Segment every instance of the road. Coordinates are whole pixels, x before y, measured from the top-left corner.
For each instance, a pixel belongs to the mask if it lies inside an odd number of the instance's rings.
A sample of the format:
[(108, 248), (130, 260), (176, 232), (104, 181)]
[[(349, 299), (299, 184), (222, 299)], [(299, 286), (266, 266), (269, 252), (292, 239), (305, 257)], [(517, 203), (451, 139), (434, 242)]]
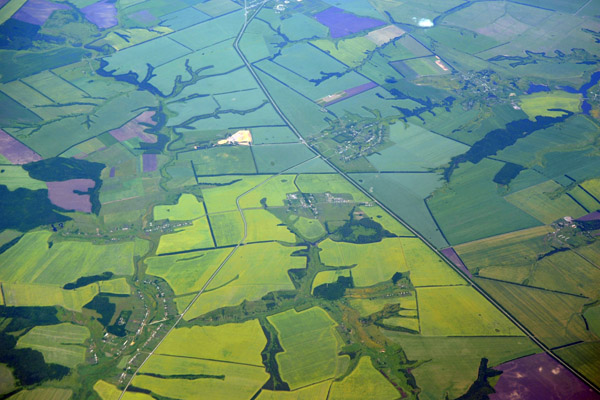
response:
[[(304, 137), (300, 133), (286, 117), (268, 91), (239, 47), (239, 42), (248, 24), (256, 14), (256, 12), (247, 22), (232, 45), (277, 113), (303, 144), (316, 154), (339, 174), (341, 175), (355, 187), (392, 216), (420, 239), (475, 289), (530, 338), (535, 343), (543, 350), (568, 370), (600, 394), (600, 389), (556, 355), (552, 350), (543, 343), (530, 331), (524, 326), (505, 309), (481, 288), (467, 275), (455, 265), (443, 254), (418, 232), (411, 227), (396, 214), (379, 201), (327, 158), (323, 156), (318, 150), (306, 142)], [(257, 9), (257, 14), (263, 6), (264, 4)]]

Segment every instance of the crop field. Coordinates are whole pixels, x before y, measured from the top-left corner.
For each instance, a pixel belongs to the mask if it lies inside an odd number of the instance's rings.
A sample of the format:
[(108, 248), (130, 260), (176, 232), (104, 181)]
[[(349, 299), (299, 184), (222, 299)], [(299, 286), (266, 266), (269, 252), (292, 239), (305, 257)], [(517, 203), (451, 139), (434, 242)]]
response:
[(281, 126), (283, 127), (257, 127), (252, 129), (253, 144), (258, 145), (264, 144), (281, 143), (294, 143), (298, 142), (298, 139), (289, 128)]
[(245, 242), (247, 243), (269, 241), (279, 241), (292, 243), (296, 243), (296, 237), (278, 218), (266, 210), (258, 209), (243, 210), (248, 227), (248, 234)]
[(80, 312), (83, 306), (90, 302), (99, 292), (98, 285), (94, 284), (73, 290), (64, 290), (57, 286), (33, 284), (9, 283), (3, 282), (2, 285), (5, 306), (22, 307), (51, 306), (61, 306), (68, 310)]
[(281, 29), (281, 32), (293, 41), (304, 39), (310, 39), (316, 37), (326, 37), (328, 32), (326, 27), (304, 14), (293, 14), (291, 17), (283, 19), (278, 18), (278, 14), (271, 10), (265, 9), (260, 12), (258, 18), (266, 21), (276, 29)]
[(354, 280), (354, 284), (358, 287), (370, 286), (391, 279), (396, 272), (404, 272), (409, 270), (404, 254), (403, 247), (401, 243), (401, 239), (389, 238), (376, 243), (362, 244), (357, 244), (338, 242), (334, 242), (328, 239), (318, 245), (322, 250), (320, 257), (323, 264), (334, 267), (351, 266), (356, 266), (351, 269)]
[(27, 234), (20, 239), (18, 243), (0, 256), (0, 263), (4, 266), (0, 278), (3, 282), (51, 284), (61, 285), (74, 281), (81, 276), (95, 275), (107, 271), (120, 275), (129, 275), (133, 273), (133, 242), (129, 242), (107, 245), (94, 245), (88, 242), (63, 241), (55, 243), (49, 248), (48, 243), (51, 236), (50, 232), (39, 231)]
[(416, 238), (412, 239), (404, 238), (399, 241), (403, 251), (406, 264), (410, 273), (411, 282), (417, 287), (421, 286), (446, 285), (458, 285), (466, 283), (459, 275), (436, 254), (420, 240)]
[(179, 153), (178, 160), (191, 160), (194, 164), (197, 176), (210, 175), (243, 173), (246, 174), (256, 173), (251, 151), (247, 146), (238, 146), (228, 147), (218, 147), (183, 153)]
[(398, 111), (395, 107), (399, 107), (411, 110), (418, 108), (418, 104), (412, 100), (408, 99), (394, 99), (386, 98), (387, 94), (379, 88), (375, 88), (356, 95), (348, 96), (326, 108), (340, 117), (352, 114), (358, 115), (365, 118), (372, 118), (380, 115), (384, 117), (389, 117), (397, 115)]
[(154, 213), (154, 220), (169, 219), (167, 220), (174, 221), (193, 220), (201, 217), (205, 215), (204, 207), (202, 202), (199, 202), (195, 196), (191, 194), (182, 194), (174, 205), (160, 205), (155, 207), (153, 211)]
[(476, 283), (492, 296), (509, 312), (532, 331), (534, 335), (548, 346), (554, 347), (580, 340), (586, 340), (592, 336), (586, 331), (584, 321), (578, 314), (588, 299), (585, 298), (567, 295), (505, 283), (476, 278)]
[(213, 234), (218, 247), (229, 246), (238, 244), (242, 240), (244, 232), (242, 219), (240, 213), (236, 211), (235, 211), (221, 213), (210, 215), (210, 221)]
[(555, 197), (554, 193), (561, 190), (562, 186), (552, 181), (545, 182), (513, 193), (505, 197), (507, 201), (526, 212), (545, 224), (549, 224), (558, 219), (567, 216), (578, 218), (588, 213), (585, 210), (569, 197), (565, 195)]
[(600, 350), (600, 342), (592, 342), (588, 343), (583, 343), (557, 350), (558, 355), (579, 371), (587, 378), (597, 385), (600, 383), (600, 363), (596, 356)]
[(564, 110), (574, 112), (580, 111), (581, 101), (581, 94), (574, 94), (558, 91), (557, 92), (537, 93), (521, 97), (521, 107), (526, 114), (532, 119), (539, 115), (543, 116), (556, 117), (564, 114)]
[(216, 309), (223, 307), (238, 305), (244, 300), (257, 300), (271, 291), (284, 290), (293, 290), (294, 287), (287, 272), (290, 269), (305, 268), (306, 259), (302, 257), (289, 257), (298, 248), (286, 247), (274, 242), (268, 242), (241, 246), (223, 268), (219, 275), (212, 281), (206, 290), (184, 317), (189, 320)]
[[(118, 400), (121, 395), (122, 391), (117, 388), (117, 387), (102, 380), (98, 380), (93, 387), (95, 392), (99, 395), (102, 400)], [(143, 393), (125, 392), (127, 393), (123, 396), (123, 400), (150, 400), (154, 398), (149, 395)], [(56, 400), (62, 400), (61, 398)], [(64, 399), (67, 400), (68, 398)]]
[(349, 298), (349, 304), (358, 311), (361, 317), (365, 317), (382, 310), (386, 304), (399, 304), (402, 308), (410, 310), (417, 310), (417, 303), (415, 295), (412, 291), (410, 294), (396, 297), (389, 297), (369, 299), (355, 298)]
[[(258, 320), (252, 320), (239, 324), (228, 324), (217, 326), (193, 326), (189, 328), (178, 328), (157, 348), (157, 355), (163, 355), (188, 357), (255, 365), (261, 367), (262, 363), (261, 352), (267, 343)], [(197, 346), (196, 343), (202, 343), (202, 346)]]
[(540, 351), (527, 337), (435, 337), (419, 336), (386, 331), (386, 336), (391, 340), (400, 344), (405, 350), (409, 360), (431, 360), (421, 365), (413, 370), (417, 384), (422, 390), (421, 395), (423, 399), (437, 400), (447, 392), (453, 397), (463, 394), (476, 379), (479, 365), (482, 357), (488, 358), (490, 366), (494, 366), (515, 358), (525, 356)]
[(475, 54), (501, 44), (500, 42), (491, 37), (475, 32), (464, 29), (459, 29), (442, 26), (438, 26), (432, 29), (427, 30), (426, 35), (430, 38), (444, 45), (458, 49), (469, 54)]
[(301, 144), (291, 143), (293, 144), (277, 144), (265, 146), (252, 146), (252, 153), (256, 161), (256, 166), (259, 173), (276, 173), (284, 171), (296, 165), (313, 158), (315, 154), (305, 146)]
[(395, 327), (399, 327), (413, 331), (417, 334), (420, 330), (420, 323), (418, 318), (414, 317), (398, 316), (387, 318), (381, 321), (386, 325)]
[(596, 284), (600, 278), (600, 269), (583, 258), (571, 252), (560, 252), (544, 258), (538, 262), (532, 275), (528, 282), (529, 285), (564, 292), (581, 295), (591, 298), (597, 298), (600, 294), (600, 287)]
[(317, 274), (314, 279), (312, 284), (312, 288), (311, 293), (317, 287), (324, 284), (337, 282), (339, 277), (350, 277), (350, 269), (339, 269), (335, 270), (322, 271)]
[(252, 189), (269, 178), (268, 176), (228, 176), (226, 177), (209, 178), (205, 177), (198, 180), (203, 184), (217, 183), (221, 185), (219, 186), (203, 189), (203, 196), (207, 209), (210, 214), (226, 211), (233, 211), (237, 210), (236, 202), (236, 198)]
[(390, 399), (390, 400), (398, 398), (399, 393), (393, 385), (378, 371), (373, 366), (370, 357), (362, 357), (353, 371), (340, 382), (334, 382), (331, 387), (329, 398), (333, 400), (338, 399)]
[(298, 189), (294, 183), (296, 175), (280, 175), (271, 179), (264, 184), (260, 186), (240, 199), (240, 206), (243, 208), (255, 208), (262, 207), (261, 200), (265, 199), (267, 206), (272, 207), (283, 206), (287, 194), (298, 192)]
[(366, 57), (366, 53), (375, 49), (377, 45), (366, 37), (354, 37), (356, 38), (340, 40), (336, 43), (328, 40), (319, 40), (312, 42), (313, 44), (343, 63), (348, 66), (353, 67), (360, 65), (361, 61)]
[(227, 0), (223, 1), (219, 0), (208, 0), (208, 1), (197, 4), (194, 7), (212, 17), (216, 17), (221, 15), (226, 14), (239, 9), (239, 5), (231, 1)]
[(372, 155), (367, 158), (371, 164), (375, 166), (379, 171), (426, 171), (449, 162), (451, 158), (468, 150), (467, 146), (457, 142), (441, 137), (415, 125), (398, 122), (390, 126), (390, 139), (394, 145)]
[(311, 219), (303, 217), (299, 217), (299, 218), (293, 225), (300, 235), (310, 241), (314, 241), (323, 237), (327, 233), (325, 229), (318, 219)]
[(107, 293), (121, 295), (127, 295), (131, 294), (131, 288), (127, 282), (125, 277), (106, 281), (99, 281), (99, 289), (101, 293)]
[(22, 348), (29, 348), (40, 351), (44, 356), (44, 360), (48, 363), (54, 363), (73, 368), (84, 362), (87, 349), (83, 344), (90, 336), (90, 332), (86, 327), (75, 325), (68, 323), (49, 326), (37, 326), (18, 339), (17, 347)]
[(342, 194), (344, 193), (351, 194), (354, 200), (358, 202), (366, 202), (370, 200), (350, 183), (337, 174), (324, 175), (320, 174), (300, 174), (296, 180), (296, 184), (302, 193), (323, 193)]
[(361, 211), (363, 211), (367, 216), (375, 221), (380, 224), (383, 228), (396, 235), (401, 236), (413, 236), (412, 232), (411, 232), (405, 227), (397, 221), (386, 212), (378, 206), (372, 206), (370, 207), (361, 207)]
[(581, 186), (597, 198), (600, 198), (600, 179), (591, 179), (584, 182), (583, 182)]
[(331, 381), (326, 381), (301, 388), (294, 391), (273, 391), (262, 389), (256, 400), (327, 400), (327, 397), (330, 390)]
[(523, 333), (474, 289), (468, 286), (450, 286), (446, 287), (417, 288), (417, 294), (421, 327), (421, 333), (426, 336), (519, 336)]
[(276, 355), (280, 373), (283, 380), (287, 382), (292, 390), (328, 379), (333, 378), (338, 370), (338, 366), (346, 356), (342, 357), (337, 355), (340, 344), (335, 328), (336, 324), (322, 308), (314, 307), (298, 313), (294, 309), (268, 317), (269, 322), (277, 329), (279, 341), (285, 351)]
[(47, 188), (46, 183), (32, 178), (29, 175), (21, 166), (2, 166), (0, 173), (0, 184), (7, 186), (8, 190), (13, 191), (19, 188), (24, 188), (32, 190), (46, 190)]
[[(14, 400), (38, 400), (42, 399), (49, 400), (68, 400), (72, 398), (73, 393), (70, 389), (53, 388), (47, 387), (45, 388), (38, 388), (30, 390), (24, 390), (17, 393), (10, 397)], [(129, 398), (125, 395), (124, 400), (137, 400), (139, 399)], [(144, 400), (140, 398), (139, 400)]]
[(178, 295), (199, 291), (208, 279), (229, 253), (230, 249), (215, 249), (205, 251), (166, 256), (155, 257), (151, 257), (146, 260), (148, 267), (146, 273), (164, 278), (169, 284), (177, 296)]
[(583, 189), (580, 184), (574, 188), (568, 192), (570, 195), (586, 209), (590, 211), (594, 211), (600, 208), (600, 203), (595, 196), (591, 195)]
[(194, 220), (191, 226), (186, 226), (180, 229), (177, 227), (175, 233), (168, 234), (161, 236), (160, 242), (157, 250), (157, 254), (163, 254), (176, 252), (214, 247), (213, 240), (208, 221), (209, 220), (205, 217)]

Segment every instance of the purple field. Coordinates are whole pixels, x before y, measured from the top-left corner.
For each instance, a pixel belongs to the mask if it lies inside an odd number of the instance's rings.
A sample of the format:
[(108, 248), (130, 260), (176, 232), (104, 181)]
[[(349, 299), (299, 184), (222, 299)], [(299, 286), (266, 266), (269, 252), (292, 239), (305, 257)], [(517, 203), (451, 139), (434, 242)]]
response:
[(86, 7), (81, 8), (81, 11), (89, 21), (95, 24), (98, 28), (103, 29), (109, 28), (118, 25), (117, 10), (114, 4), (108, 1), (110, 0), (102, 0)]
[(494, 388), (496, 393), (490, 395), (490, 400), (537, 400), (541, 399), (548, 400), (599, 400), (600, 396), (589, 387), (547, 354), (541, 353), (514, 360), (493, 368), (503, 372)]
[(329, 28), (331, 38), (338, 38), (362, 31), (362, 30), (374, 28), (386, 24), (382, 21), (378, 20), (372, 18), (357, 16), (336, 7), (332, 7), (314, 15), (317, 21)]
[(143, 172), (151, 172), (156, 170), (157, 166), (157, 155), (155, 154), (143, 154), (142, 158), (143, 164)]
[(111, 167), (109, 175), (110, 178), (111, 176), (111, 178), (115, 176), (115, 169), (116, 171), (115, 167)]
[(28, 23), (42, 26), (55, 10), (68, 9), (71, 8), (64, 4), (60, 4), (52, 3), (46, 0), (30, 0), (13, 15), (13, 18)]
[(152, 120), (152, 116), (156, 113), (153, 111), (146, 111), (120, 128), (110, 131), (111, 135), (120, 142), (122, 142), (137, 137), (139, 137), (142, 142), (149, 143), (156, 143), (158, 137), (143, 132), (149, 125), (153, 125), (157, 124)]
[(441, 250), (442, 254), (443, 254), (449, 259), (462, 271), (468, 276), (472, 278), (473, 276), (468, 269), (464, 264), (456, 252), (452, 247), (450, 247), (445, 249)]
[(52, 203), (66, 210), (71, 210), (89, 213), (92, 207), (89, 195), (83, 195), (75, 193), (73, 191), (86, 192), (95, 186), (95, 182), (90, 179), (71, 179), (71, 180), (56, 182), (47, 182), (48, 192), (48, 197)]
[(371, 89), (377, 87), (377, 84), (373, 82), (370, 82), (363, 84), (353, 88), (345, 90), (346, 95), (342, 97), (340, 97), (327, 103), (327, 106), (335, 104), (342, 101), (359, 94)]
[(0, 153), (13, 164), (19, 165), (41, 160), (40, 156), (32, 150), (20, 142), (15, 139), (0, 128)]
[(0, 0), (0, 8), (4, 6), (9, 0)]
[(600, 220), (600, 211), (596, 211), (577, 219), (576, 221), (591, 221)]

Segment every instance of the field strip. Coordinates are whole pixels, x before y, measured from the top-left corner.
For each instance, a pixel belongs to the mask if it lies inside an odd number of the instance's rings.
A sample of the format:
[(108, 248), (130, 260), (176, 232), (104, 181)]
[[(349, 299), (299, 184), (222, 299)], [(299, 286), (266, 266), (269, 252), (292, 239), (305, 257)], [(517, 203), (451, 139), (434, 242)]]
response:
[[(468, 275), (455, 265), (439, 250), (417, 231), (410, 226), (397, 215), (383, 204), (370, 193), (363, 188), (355, 181), (325, 157), (316, 149), (311, 146), (285, 116), (264, 85), (239, 47), (239, 42), (245, 30), (247, 22), (233, 44), (235, 50), (242, 59), (252, 75), (270, 102), (277, 113), (299, 139), (301, 143), (305, 145), (316, 154), (333, 169), (385, 211), (420, 239), (433, 251), (464, 279), (472, 285), (472, 287), (486, 299), (522, 331), (546, 353), (597, 392), (600, 393), (600, 389), (588, 379), (560, 358), (547, 346), (542, 342), (484, 290), (477, 285)], [(258, 7), (257, 12), (264, 6), (264, 3)]]
[(169, 354), (159, 353), (155, 353), (156, 355), (175, 358), (191, 359), (195, 360), (199, 360), (215, 362), (240, 365), (251, 367), (264, 368), (264, 365), (260, 365), (244, 363), (214, 359), (186, 356)]

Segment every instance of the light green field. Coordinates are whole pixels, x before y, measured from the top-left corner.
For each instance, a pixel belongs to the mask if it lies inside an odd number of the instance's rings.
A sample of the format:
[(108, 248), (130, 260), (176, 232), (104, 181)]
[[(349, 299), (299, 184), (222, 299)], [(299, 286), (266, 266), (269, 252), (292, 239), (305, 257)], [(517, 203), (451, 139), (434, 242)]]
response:
[(596, 385), (600, 384), (600, 360), (597, 355), (600, 354), (600, 342), (596, 342), (582, 343), (557, 350), (557, 354), (570, 365), (575, 368)]
[(240, 201), (240, 206), (243, 208), (247, 208), (262, 207), (261, 203), (261, 199), (266, 199), (266, 204), (271, 207), (276, 206), (283, 206), (286, 198), (286, 194), (297, 192), (298, 190), (294, 183), (295, 175), (281, 175), (275, 177), (243, 197)]
[(164, 278), (169, 284), (174, 291), (176, 295), (180, 295), (199, 291), (218, 266), (222, 263), (231, 250), (229, 249), (216, 249), (205, 251), (157, 257), (151, 257), (146, 260), (148, 267), (146, 273)]
[[(578, 255), (572, 251), (567, 252), (561, 252), (545, 257), (537, 263), (532, 274), (527, 284), (531, 286), (545, 288), (558, 291), (581, 295), (594, 299), (600, 297), (600, 269)], [(593, 257), (590, 261), (596, 260)]]
[(154, 220), (168, 219), (171, 221), (193, 220), (202, 217), (205, 213), (203, 203), (197, 200), (196, 196), (187, 193), (181, 195), (178, 200), (177, 204), (173, 205), (159, 205), (154, 208)]
[(193, 7), (213, 17), (219, 16), (235, 10), (239, 8), (239, 5), (231, 1), (227, 0), (207, 0), (209, 1), (199, 3)]
[(133, 273), (134, 268), (133, 264), (134, 242), (125, 242), (107, 245), (94, 245), (88, 242), (76, 241), (67, 241), (55, 242), (50, 249), (48, 243), (52, 233), (43, 231), (29, 232), (6, 252), (0, 255), (0, 263), (3, 267), (0, 271), (0, 281), (9, 282), (63, 285), (75, 281), (80, 277), (100, 274), (106, 271), (110, 271), (117, 275), (129, 275)]
[(32, 190), (46, 190), (47, 188), (45, 182), (39, 181), (31, 178), (28, 173), (20, 166), (2, 166), (0, 169), (0, 185), (6, 185), (9, 191), (13, 191), (19, 188), (24, 188)]
[(407, 228), (397, 221), (386, 212), (379, 206), (375, 206), (371, 207), (361, 207), (361, 209), (364, 213), (375, 221), (382, 225), (382, 227), (390, 232), (399, 236), (414, 236)]
[(248, 176), (204, 177), (200, 179), (200, 183), (220, 183), (231, 182), (241, 178), (241, 180), (232, 184), (203, 189), (203, 195), (206, 206), (209, 213), (237, 210), (235, 199), (239, 196), (244, 193), (268, 179), (268, 176), (260, 176)]
[(340, 341), (335, 330), (336, 324), (322, 308), (314, 307), (299, 313), (292, 309), (285, 312), (268, 317), (269, 322), (275, 327), (278, 333), (279, 341), (285, 352), (276, 354), (276, 358), (282, 379), (289, 384), (291, 390), (302, 387), (334, 377), (344, 358), (338, 356)]
[(484, 336), (488, 335), (501, 336), (520, 336), (524, 334), (474, 289), (468, 286), (455, 286), (451, 287), (441, 287), (421, 288), (417, 289), (417, 295), (422, 334), (426, 336)]
[[(420, 76), (433, 76), (445, 74), (450, 74), (451, 70), (447, 64), (440, 60), (435, 57), (421, 57), (423, 58), (409, 59), (404, 61), (405, 64), (413, 70)], [(446, 70), (437, 64), (438, 61), (445, 66)]]
[(16, 230), (8, 229), (1, 231), (0, 234), (0, 246), (2, 246), (23, 235), (22, 234), (22, 233)]
[(8, 366), (4, 364), (0, 364), (0, 394), (8, 393), (15, 389), (16, 385), (16, 381), (13, 375), (11, 370)]
[(413, 335), (389, 331), (384, 331), (385, 335), (391, 340), (400, 344), (405, 351), (409, 360), (430, 360), (411, 370), (416, 379), (417, 384), (422, 390), (419, 397), (424, 400), (438, 400), (445, 397), (445, 392), (449, 393), (450, 398), (456, 398), (464, 394), (477, 377), (478, 369), (482, 357), (488, 358), (490, 367), (519, 357), (539, 352), (538, 348), (527, 337), (430, 337)]
[(210, 215), (210, 222), (217, 246), (223, 246), (236, 245), (242, 240), (244, 232), (242, 219), (240, 213), (237, 211), (228, 212)]
[(382, 322), (387, 325), (409, 329), (415, 332), (419, 332), (420, 328), (419, 319), (417, 318), (412, 318), (400, 316), (394, 316), (396, 317), (385, 318)]
[(101, 293), (107, 293), (116, 294), (127, 295), (131, 294), (131, 288), (127, 282), (126, 278), (120, 278), (106, 281), (102, 281), (98, 282)]
[(262, 390), (256, 400), (327, 400), (328, 393), (331, 385), (331, 381), (325, 381), (323, 382), (312, 385), (293, 391), (276, 391)]
[(375, 43), (365, 37), (356, 37), (349, 39), (341, 40), (336, 43), (329, 40), (317, 40), (312, 42), (314, 45), (350, 67), (354, 67), (360, 65), (361, 61), (367, 56), (367, 52), (374, 50), (377, 47)]
[(91, 336), (89, 331), (86, 327), (70, 324), (72, 323), (63, 323), (63, 324), (48, 326), (36, 326), (19, 339), (17, 343), (17, 348), (30, 348), (39, 351), (43, 354), (46, 363), (54, 363), (66, 366), (70, 368), (74, 368), (85, 361), (86, 348), (83, 344)]
[[(259, 367), (213, 361), (175, 357), (153, 356), (133, 381), (133, 385), (152, 391), (156, 395), (184, 400), (198, 399), (209, 394), (211, 399), (219, 400), (240, 399), (250, 399), (264, 384), (269, 378), (269, 374), (265, 370), (264, 366)], [(196, 379), (185, 379), (169, 378), (174, 375), (208, 375), (212, 377), (200, 377)], [(167, 379), (150, 376), (144, 374), (156, 374), (169, 377)]]
[[(102, 400), (119, 400), (119, 399), (123, 390), (119, 390), (117, 387), (102, 380), (100, 380), (95, 383), (94, 388), (95, 392), (100, 396)], [(143, 393), (138, 393), (126, 392), (122, 399), (123, 400), (151, 400), (155, 399), (151, 396)]]
[(321, 223), (316, 219), (311, 219), (304, 217), (300, 217), (293, 225), (295, 229), (297, 229), (299, 234), (303, 237), (310, 241), (316, 240), (320, 238), (327, 233), (325, 229)]
[[(261, 353), (267, 342), (258, 320), (250, 320), (244, 323), (234, 324), (228, 324), (217, 326), (193, 326), (189, 328), (179, 328), (170, 333), (157, 350), (155, 354), (162, 355), (189, 357), (254, 365), (259, 367), (263, 367)], [(197, 346), (200, 342), (203, 346)]]
[(597, 179), (591, 179), (584, 182), (583, 182), (581, 186), (597, 198), (600, 198), (600, 178), (595, 178)]
[(561, 91), (553, 91), (551, 92), (541, 92), (520, 97), (522, 110), (528, 115), (531, 120), (535, 120), (535, 116), (542, 116), (557, 117), (566, 114), (562, 111), (548, 111), (551, 109), (561, 109), (573, 112), (579, 112), (581, 104), (581, 94), (576, 93), (574, 94)]
[(476, 283), (533, 333), (539, 339), (548, 346), (555, 347), (581, 340), (595, 340), (593, 335), (587, 331), (583, 320), (579, 314), (588, 299), (553, 292), (500, 282), (474, 278)]
[(409, 296), (389, 297), (370, 299), (350, 299), (349, 302), (352, 307), (358, 311), (362, 318), (382, 310), (386, 304), (400, 304), (401, 307), (406, 309), (417, 310), (417, 305), (416, 298), (413, 291)]
[(192, 225), (184, 227), (174, 233), (161, 236), (157, 251), (157, 254), (164, 254), (182, 251), (198, 249), (204, 249), (214, 247), (213, 239), (210, 230), (208, 219), (206, 217), (194, 220)]
[(399, 398), (400, 394), (390, 382), (378, 371), (373, 366), (370, 357), (362, 357), (354, 370), (340, 382), (333, 382), (328, 399), (335, 400), (366, 400), (370, 399), (374, 400), (395, 399)]
[(444, 285), (454, 285), (467, 283), (462, 278), (435, 253), (419, 239), (404, 238), (400, 240), (402, 246), (406, 263), (410, 272), (410, 278), (413, 285), (417, 286)]
[(591, 211), (596, 210), (600, 208), (600, 202), (599, 202), (583, 190), (580, 186), (577, 186), (567, 192), (571, 195), (571, 196), (585, 208)]
[[(170, 28), (161, 26), (154, 26), (151, 30), (139, 28), (125, 29), (118, 29), (109, 33), (102, 39), (93, 43), (93, 45), (100, 47), (106, 43), (118, 51), (134, 45), (147, 41), (165, 34), (173, 32)], [(127, 37), (127, 40), (123, 39), (123, 35)]]
[(312, 288), (311, 293), (317, 287), (324, 284), (337, 282), (338, 278), (341, 276), (346, 277), (350, 277), (350, 269), (339, 269), (334, 271), (322, 271), (317, 274), (314, 279), (312, 284)]
[[(71, 399), (73, 393), (70, 389), (50, 388), (37, 388), (30, 390), (25, 390), (21, 391), (14, 395), (9, 398), (12, 400), (67, 400)], [(128, 400), (135, 400), (133, 399), (125, 399)]]
[(358, 202), (368, 202), (369, 200), (366, 196), (340, 175), (336, 174), (300, 174), (295, 182), (302, 192), (307, 193), (326, 193), (326, 192), (338, 194), (344, 193), (351, 194), (354, 200)]
[(0, 24), (2, 24), (12, 17), (14, 13), (15, 13), (25, 4), (27, 0), (11, 0), (0, 9)]
[(238, 305), (245, 300), (257, 300), (271, 291), (284, 290), (293, 290), (294, 288), (287, 271), (291, 269), (305, 268), (306, 258), (289, 256), (299, 248), (286, 247), (274, 242), (247, 245), (240, 247), (228, 262), (185, 316), (189, 320), (213, 310), (223, 307)]
[(91, 301), (99, 292), (98, 285), (93, 284), (73, 290), (64, 290), (57, 286), (32, 284), (7, 283), (3, 281), (2, 285), (5, 305), (10, 306), (61, 306), (69, 310), (80, 312), (83, 306)]
[(553, 181), (546, 181), (546, 182), (527, 188), (511, 194), (505, 197), (507, 201), (526, 212), (545, 224), (549, 224), (558, 219), (567, 216), (578, 218), (588, 213), (585, 210), (569, 197), (564, 194), (556, 198), (551, 198), (550, 195), (554, 192), (562, 189), (562, 186)]
[(246, 243), (274, 240), (293, 243), (296, 243), (296, 236), (276, 217), (267, 210), (259, 209), (243, 210), (248, 226), (248, 234), (246, 239)]
[(352, 274), (355, 286), (360, 287), (369, 286), (391, 279), (396, 272), (404, 272), (408, 270), (400, 239), (396, 238), (386, 238), (380, 242), (365, 244), (356, 244), (340, 242), (334, 242), (328, 238), (318, 245), (322, 250), (320, 254), (321, 260), (325, 265), (336, 267), (357, 265), (352, 270)]

